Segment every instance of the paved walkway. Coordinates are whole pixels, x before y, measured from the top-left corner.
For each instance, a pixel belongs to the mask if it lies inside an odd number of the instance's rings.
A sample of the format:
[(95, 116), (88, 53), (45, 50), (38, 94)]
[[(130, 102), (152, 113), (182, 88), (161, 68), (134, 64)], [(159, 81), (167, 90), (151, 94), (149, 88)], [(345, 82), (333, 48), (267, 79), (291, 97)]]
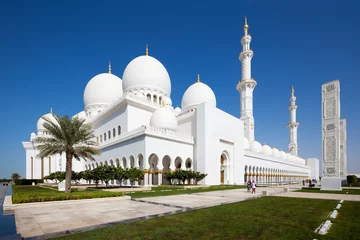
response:
[[(351, 201), (360, 201), (360, 195), (333, 194), (317, 193), (289, 192), (284, 192), (284, 187), (262, 187), (257, 189), (257, 194), (251, 194), (244, 189), (217, 191), (187, 194), (153, 197), (134, 199), (124, 198), (92, 199), (72, 201), (52, 202), (22, 205), (14, 209), (15, 215), (17, 232), (26, 238), (42, 239), (79, 232), (126, 222), (155, 217), (196, 209), (203, 208), (247, 200), (248, 199), (260, 197), (263, 191), (268, 191), (268, 195), (286, 197), (328, 199)], [(290, 186), (291, 191), (299, 188), (299, 186)]]
[[(261, 191), (255, 194), (251, 194), (244, 189), (238, 189), (236, 190), (230, 190), (165, 196), (144, 198), (133, 200), (122, 200), (109, 198), (104, 201), (82, 201), (63, 203), (29, 204), (27, 208), (25, 205), (15, 209), (15, 215), (17, 230), (24, 238), (42, 236), (36, 239), (45, 239), (52, 236), (56, 236), (83, 231), (87, 231), (92, 229), (135, 220), (143, 219), (181, 212), (194, 209), (202, 208), (240, 201), (261, 196)], [(258, 188), (258, 190), (268, 190), (270, 194), (280, 193), (284, 188)]]
[(275, 196), (282, 197), (286, 197), (303, 198), (322, 199), (335, 200), (354, 201), (360, 201), (360, 195), (339, 194), (335, 194), (319, 193), (298, 192), (297, 192), (285, 192)]

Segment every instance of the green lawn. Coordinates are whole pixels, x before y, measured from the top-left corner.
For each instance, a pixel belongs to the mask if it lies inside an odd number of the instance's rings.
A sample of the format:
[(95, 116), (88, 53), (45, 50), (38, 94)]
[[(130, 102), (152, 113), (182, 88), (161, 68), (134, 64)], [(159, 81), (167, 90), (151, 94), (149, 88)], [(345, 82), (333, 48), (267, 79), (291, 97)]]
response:
[(65, 192), (61, 192), (54, 190), (38, 187), (40, 186), (18, 185), (12, 185), (12, 192), (13, 190), (12, 200), (13, 204), (35, 202), (53, 201), (66, 200), (85, 199), (94, 198), (115, 197), (119, 196), (123, 196), (125, 194), (118, 192), (93, 191), (79, 191), (73, 188), (71, 194), (66, 194)]
[(344, 189), (341, 191), (332, 191), (320, 190), (320, 188), (308, 188), (306, 189), (302, 189), (295, 191), (298, 192), (303, 192), (318, 193), (322, 193), (339, 194), (352, 194), (359, 195), (360, 193), (360, 189)]
[(67, 236), (55, 238), (61, 240), (70, 240), (85, 239), (89, 240), (102, 239), (112, 240), (119, 239), (267, 239), (287, 239), (285, 240), (298, 239), (359, 239), (360, 233), (360, 202), (345, 202), (339, 212), (339, 214), (330, 231), (325, 237), (313, 232), (322, 222), (326, 220), (329, 213), (336, 205), (339, 201), (322, 200), (314, 199), (304, 199), (273, 197), (264, 197), (257, 199), (192, 211), (147, 220), (143, 220), (99, 229)]
[[(133, 198), (140, 198), (158, 196), (163, 196), (181, 194), (188, 194), (202, 192), (216, 191), (225, 190), (237, 189), (246, 188), (246, 186), (238, 185), (220, 185), (218, 186), (213, 186), (201, 188), (197, 188), (187, 189), (183, 190), (182, 188), (166, 187), (167, 186), (152, 187), (152, 188), (151, 192), (144, 192), (126, 193), (127, 196), (131, 196)], [(171, 191), (163, 191), (165, 190), (173, 190)]]

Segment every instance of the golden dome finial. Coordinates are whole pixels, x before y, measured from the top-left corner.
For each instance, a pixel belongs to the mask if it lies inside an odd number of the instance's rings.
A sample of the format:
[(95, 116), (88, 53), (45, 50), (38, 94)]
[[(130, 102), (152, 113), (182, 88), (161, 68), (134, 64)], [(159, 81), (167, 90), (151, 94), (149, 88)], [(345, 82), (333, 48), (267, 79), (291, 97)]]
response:
[(200, 82), (200, 75), (198, 74), (197, 82)]
[(244, 18), (244, 30), (247, 31), (248, 30), (247, 17), (246, 15)]
[(109, 61), (108, 68), (108, 73), (111, 74), (112, 73), (111, 66), (111, 61)]
[(50, 114), (54, 113), (52, 111), (52, 106), (50, 109)]
[(148, 44), (146, 44), (146, 56), (150, 55), (149, 54), (148, 48)]

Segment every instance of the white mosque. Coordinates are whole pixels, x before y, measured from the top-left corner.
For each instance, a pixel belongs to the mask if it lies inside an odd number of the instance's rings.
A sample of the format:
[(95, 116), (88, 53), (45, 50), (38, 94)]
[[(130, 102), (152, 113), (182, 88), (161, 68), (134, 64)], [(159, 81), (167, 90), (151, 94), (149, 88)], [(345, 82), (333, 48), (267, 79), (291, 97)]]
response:
[[(319, 159), (311, 158), (306, 160), (298, 157), (297, 131), (299, 124), (296, 120), (296, 99), (293, 88), (290, 100), (289, 144), (287, 152), (261, 144), (255, 140), (255, 123), (253, 113), (253, 92), (257, 83), (251, 76), (251, 62), (253, 55), (250, 45), (252, 38), (248, 32), (248, 26), (245, 18), (244, 33), (241, 42), (243, 49), (239, 56), (242, 66), (242, 76), (236, 87), (240, 94), (240, 102), (241, 118), (235, 117), (216, 107), (216, 96), (210, 87), (198, 79), (183, 93), (181, 108), (173, 108), (171, 98), (171, 83), (169, 74), (161, 62), (148, 54), (148, 50), (146, 46), (146, 54), (133, 59), (125, 68), (122, 79), (111, 73), (111, 64), (107, 73), (102, 73), (93, 77), (84, 88), (84, 110), (76, 115), (91, 124), (101, 153), (94, 161), (73, 161), (73, 171), (80, 171), (95, 168), (100, 165), (109, 165), (139, 168), (144, 171), (144, 179), (137, 184), (147, 186), (165, 183), (163, 173), (180, 169), (189, 169), (209, 174), (202, 183), (207, 185), (230, 184), (243, 184), (250, 179), (262, 183), (271, 183), (300, 181), (305, 178), (319, 179)], [(44, 120), (40, 118), (37, 123), (37, 134), (31, 133), (29, 142), (22, 143), (26, 151), (26, 179), (40, 179), (53, 171), (65, 171), (65, 155), (57, 155), (40, 159), (36, 157), (38, 153), (33, 138), (46, 134), (43, 127)], [(42, 116), (53, 120), (52, 111)]]

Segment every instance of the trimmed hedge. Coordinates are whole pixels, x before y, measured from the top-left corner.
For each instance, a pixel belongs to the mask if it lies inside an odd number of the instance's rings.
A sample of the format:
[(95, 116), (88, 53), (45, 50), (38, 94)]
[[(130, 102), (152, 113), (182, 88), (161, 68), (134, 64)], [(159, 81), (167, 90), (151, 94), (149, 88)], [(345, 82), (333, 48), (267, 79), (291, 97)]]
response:
[(33, 182), (37, 183), (35, 184), (40, 183), (44, 183), (44, 180), (42, 179), (17, 179), (19, 180), (15, 180), (15, 185), (32, 185), (32, 181)]
[(3, 178), (5, 179), (0, 179), (0, 182), (11, 182), (13, 180), (11, 179), (7, 179)]
[(124, 196), (124, 193), (120, 192), (96, 191), (79, 191), (76, 189), (72, 189), (72, 191), (69, 195), (64, 192), (60, 192), (55, 189), (53, 190), (36, 186), (12, 186), (13, 193), (12, 198), (12, 203), (15, 204), (23, 203), (40, 202), (52, 201), (71, 200), (87, 199), (96, 198), (100, 198), (115, 197)]

